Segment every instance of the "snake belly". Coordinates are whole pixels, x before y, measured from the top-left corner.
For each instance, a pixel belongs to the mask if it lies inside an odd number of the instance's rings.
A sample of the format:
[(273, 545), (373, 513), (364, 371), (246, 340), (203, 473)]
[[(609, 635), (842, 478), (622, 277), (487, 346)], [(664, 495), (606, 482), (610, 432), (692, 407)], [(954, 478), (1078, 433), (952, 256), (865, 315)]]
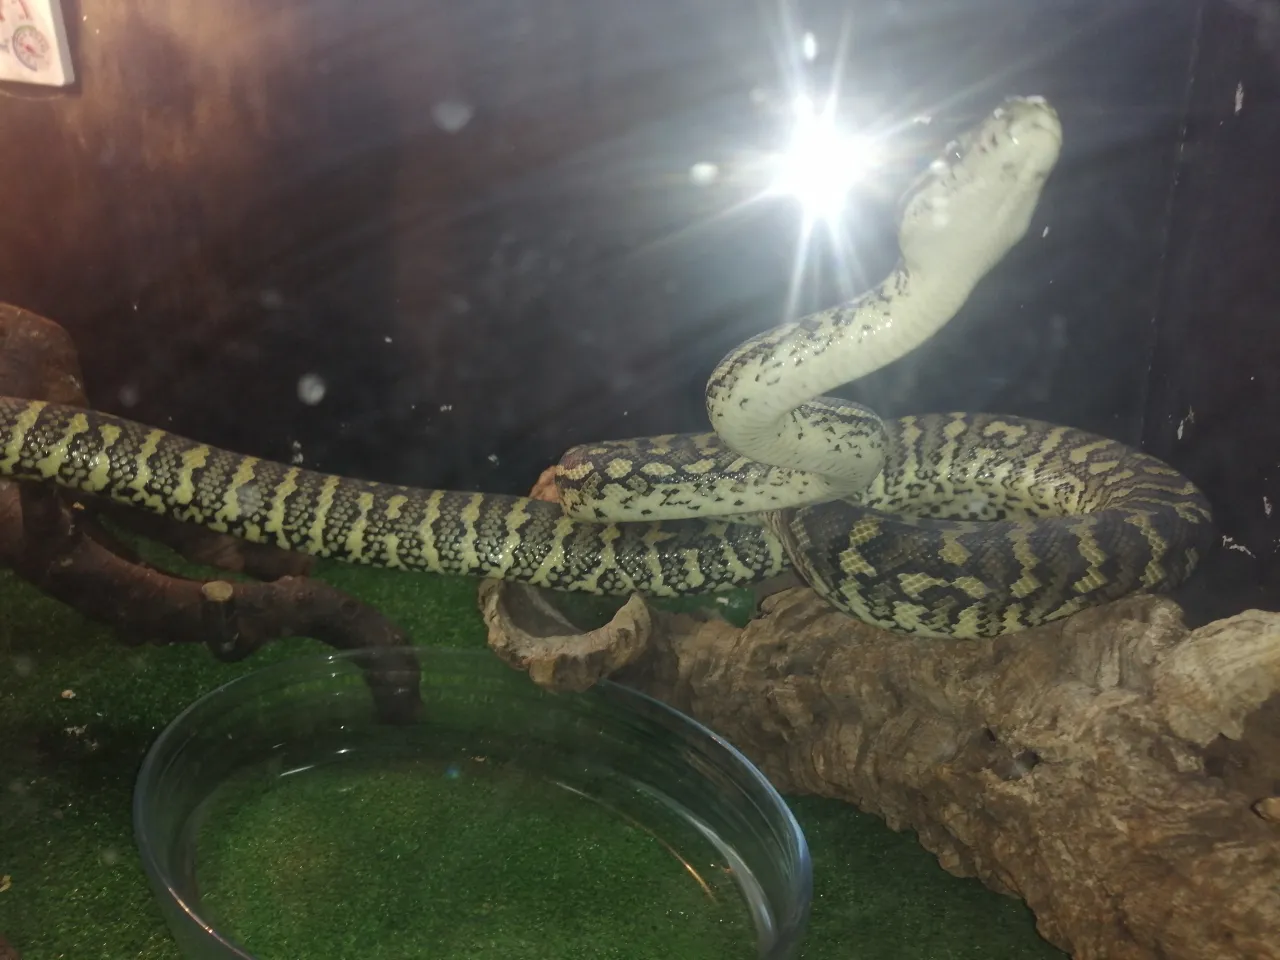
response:
[(823, 394), (907, 354), (953, 317), (978, 282), (1026, 233), (1043, 185), (1057, 159), (1062, 134), (1054, 110), (1040, 98), (1013, 98), (945, 150), (906, 195), (899, 224), (900, 264), (881, 284), (851, 302), (755, 336), (725, 357), (707, 383), (707, 407), (715, 433), (643, 438), (575, 447), (558, 465), (559, 504), (506, 495), (420, 489), (325, 474), (227, 451), (101, 412), (0, 396), (0, 477), (57, 484), (257, 542), (351, 563), (520, 581), (557, 590), (617, 595), (673, 596), (722, 590), (766, 580), (793, 565), (834, 607), (878, 625), (927, 635), (987, 636), (1035, 625), (1136, 589), (1163, 589), (1186, 577), (1204, 548), (1210, 513), (1199, 491), (1164, 464), (1108, 440), (1049, 424), (965, 415), (884, 422), (869, 409)]
[(1015, 97), (1008, 100), (946, 148), (904, 195), (898, 222), (899, 263), (880, 284), (846, 303), (764, 331), (735, 348), (715, 368), (706, 386), (706, 408), (714, 432), (598, 443), (572, 449), (562, 458), (558, 479), (564, 511), (584, 519), (620, 521), (755, 514), (855, 495), (866, 489), (883, 467), (887, 432), (879, 416), (864, 406), (825, 395), (828, 391), (869, 374), (910, 353), (952, 319), (978, 283), (1025, 236), (1043, 188), (1059, 157), (1063, 133), (1056, 112), (1042, 97)]

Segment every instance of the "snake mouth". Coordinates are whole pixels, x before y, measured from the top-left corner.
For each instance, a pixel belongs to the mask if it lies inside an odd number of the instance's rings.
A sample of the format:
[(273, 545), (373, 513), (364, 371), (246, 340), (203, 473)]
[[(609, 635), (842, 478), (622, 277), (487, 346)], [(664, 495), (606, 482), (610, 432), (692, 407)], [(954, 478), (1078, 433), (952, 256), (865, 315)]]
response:
[(1042, 96), (1009, 97), (984, 116), (975, 127), (972, 117), (958, 118), (950, 127), (963, 129), (946, 140), (941, 137), (933, 138), (933, 159), (909, 184), (900, 197), (895, 211), (899, 219), (912, 201), (935, 186), (944, 189), (943, 182), (961, 169), (976, 167), (989, 154), (1013, 145), (1015, 157), (1004, 162), (1002, 172), (1004, 181), (1022, 188), (1035, 188), (1045, 180), (1058, 159), (1063, 141), (1063, 131), (1057, 112)]
[(1045, 102), (1032, 98), (1030, 102), (1024, 101), (1017, 103), (1021, 110), (1009, 120), (1005, 134), (1013, 144), (1021, 149), (1023, 162), (1017, 178), (1024, 182), (1037, 182), (1045, 179), (1059, 157), (1063, 142), (1063, 132), (1060, 120), (1055, 110)]

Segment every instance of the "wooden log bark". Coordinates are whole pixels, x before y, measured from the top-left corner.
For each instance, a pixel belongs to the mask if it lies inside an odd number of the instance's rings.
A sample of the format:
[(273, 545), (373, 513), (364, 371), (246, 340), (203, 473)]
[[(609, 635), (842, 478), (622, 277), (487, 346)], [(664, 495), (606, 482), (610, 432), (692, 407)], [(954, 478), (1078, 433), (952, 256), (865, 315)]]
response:
[(605, 675), (640, 688), (700, 720), (744, 750), (782, 792), (837, 797), (882, 817), (895, 830), (912, 829), (947, 870), (1028, 902), (1044, 937), (1081, 960), (1267, 960), (1280, 957), (1280, 629), (1280, 615), (1253, 611), (1188, 632), (1178, 607), (1167, 599), (1140, 596), (1082, 613), (1066, 621), (990, 641), (937, 641), (883, 632), (832, 610), (807, 588), (788, 589), (765, 600), (760, 617), (741, 630), (721, 620), (624, 607), (612, 624), (580, 637), (566, 618), (527, 617), (529, 588), (486, 582), (479, 597), (494, 650), (546, 686), (579, 686)]

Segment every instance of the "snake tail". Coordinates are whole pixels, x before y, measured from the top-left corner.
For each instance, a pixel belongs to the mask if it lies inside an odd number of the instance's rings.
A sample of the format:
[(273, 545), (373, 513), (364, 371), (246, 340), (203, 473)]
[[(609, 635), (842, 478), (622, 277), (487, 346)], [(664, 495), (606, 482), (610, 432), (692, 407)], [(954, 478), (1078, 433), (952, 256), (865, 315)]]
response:
[(584, 522), (567, 517), (556, 503), (509, 495), (420, 489), (326, 474), (223, 450), (102, 412), (0, 396), (0, 477), (51, 483), (260, 543), (355, 564), (519, 581), (556, 590), (612, 595), (674, 596), (742, 587), (786, 570), (788, 562), (776, 538), (760, 526), (712, 520), (617, 524)]

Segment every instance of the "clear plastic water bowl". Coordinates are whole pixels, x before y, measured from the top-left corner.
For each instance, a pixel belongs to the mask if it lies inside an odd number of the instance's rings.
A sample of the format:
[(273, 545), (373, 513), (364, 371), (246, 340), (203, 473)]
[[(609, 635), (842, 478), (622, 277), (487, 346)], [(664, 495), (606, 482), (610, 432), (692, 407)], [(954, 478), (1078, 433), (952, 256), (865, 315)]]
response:
[(358, 651), (310, 657), (270, 666), (232, 681), (195, 702), (163, 731), (143, 762), (134, 795), (134, 827), (145, 871), (185, 958), (278, 960), (416, 958), (486, 960), (589, 959), (780, 960), (794, 956), (810, 913), (811, 865), (804, 835), (781, 797), (738, 751), (700, 724), (648, 696), (609, 682), (581, 694), (549, 694), (484, 651), (403, 648), (374, 655)]

